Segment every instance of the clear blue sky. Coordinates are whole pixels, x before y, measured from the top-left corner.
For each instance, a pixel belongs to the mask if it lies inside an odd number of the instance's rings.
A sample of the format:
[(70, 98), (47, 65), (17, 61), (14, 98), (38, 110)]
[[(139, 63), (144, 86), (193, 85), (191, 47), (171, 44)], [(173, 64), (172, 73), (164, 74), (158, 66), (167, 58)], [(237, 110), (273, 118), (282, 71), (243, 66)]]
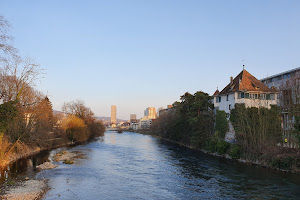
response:
[(49, 96), (55, 109), (60, 110), (63, 102), (78, 99), (82, 99), (99, 116), (110, 116), (110, 105), (117, 104), (117, 118), (129, 119), (129, 113), (136, 113), (138, 117), (142, 117), (144, 108), (151, 106), (158, 108), (171, 104), (187, 91), (193, 93), (200, 90), (212, 94), (216, 88), (222, 89), (229, 81), (229, 76), (235, 76), (242, 70), (243, 58), (247, 70), (259, 79), (264, 77), (295, 68), (300, 66), (300, 1), (285, 0), (257, 1), (237, 1), (163, 0), (117, 0), (98, 1), (50, 0), (46, 1), (34, 0), (21, 1), (9, 0), (0, 0), (0, 12), (12, 25), (11, 35), (15, 37), (14, 44), (19, 50), (21, 55), (28, 55), (35, 59), (45, 69), (47, 74), (37, 88)]

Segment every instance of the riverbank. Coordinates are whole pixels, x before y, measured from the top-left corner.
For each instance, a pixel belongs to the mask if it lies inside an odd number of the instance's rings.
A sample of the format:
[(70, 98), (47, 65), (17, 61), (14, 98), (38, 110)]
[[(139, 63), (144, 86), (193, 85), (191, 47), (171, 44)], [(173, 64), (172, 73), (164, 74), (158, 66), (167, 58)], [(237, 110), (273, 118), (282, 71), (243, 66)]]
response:
[(0, 196), (1, 199), (8, 200), (34, 200), (41, 199), (49, 189), (47, 182), (49, 180), (27, 180), (20, 182), (16, 185), (10, 186), (10, 188), (7, 188), (7, 190), (3, 196)]
[[(249, 159), (243, 158), (236, 159), (232, 158), (229, 154), (219, 154), (216, 152), (210, 152), (204, 149), (195, 148), (195, 147), (185, 144), (156, 135), (151, 133), (151, 131), (144, 130), (142, 131), (138, 131), (136, 132), (145, 135), (150, 135), (156, 138), (157, 138), (176, 144), (180, 146), (198, 151), (200, 151), (204, 153), (218, 157), (222, 157), (230, 160), (234, 160), (248, 165), (259, 166), (264, 168), (268, 168), (274, 170), (285, 172), (289, 173), (300, 174), (300, 168), (284, 169), (272, 166), (271, 164), (275, 165), (277, 165), (281, 166), (285, 164), (277, 163), (275, 161), (279, 162), (278, 159), (283, 156), (281, 155), (280, 155), (276, 157), (275, 155), (273, 161), (270, 165), (266, 160), (259, 160), (258, 158), (254, 161)], [(289, 155), (285, 155), (287, 160), (291, 160), (292, 154), (293, 156), (294, 157), (299, 157), (300, 159), (300, 153), (298, 150), (297, 153), (294, 152)]]
[(6, 167), (10, 164), (15, 162), (20, 159), (26, 158), (30, 156), (32, 156), (39, 153), (43, 151), (48, 151), (59, 148), (63, 147), (67, 147), (75, 144), (76, 143), (64, 141), (66, 142), (64, 142), (51, 147), (46, 147), (42, 148), (38, 147), (33, 147), (31, 148), (27, 146), (23, 146), (22, 151), (10, 153), (5, 159), (6, 160), (1, 160), (0, 165), (0, 169), (2, 169)]
[[(47, 183), (48, 183), (48, 179), (40, 179), (38, 180), (34, 179), (30, 179), (27, 177), (23, 180), (11, 180), (6, 184), (2, 185), (0, 192), (0, 199), (11, 200), (32, 200), (41, 199), (46, 193), (50, 188)], [(67, 164), (73, 164), (74, 162), (75, 156), (77, 156), (77, 153), (68, 151), (60, 151), (48, 160), (52, 160), (56, 162), (63, 161), (58, 164), (59, 163), (54, 164), (50, 161), (45, 162), (35, 167), (40, 171), (41, 170), (46, 170), (55, 168), (62, 164), (62, 163)]]

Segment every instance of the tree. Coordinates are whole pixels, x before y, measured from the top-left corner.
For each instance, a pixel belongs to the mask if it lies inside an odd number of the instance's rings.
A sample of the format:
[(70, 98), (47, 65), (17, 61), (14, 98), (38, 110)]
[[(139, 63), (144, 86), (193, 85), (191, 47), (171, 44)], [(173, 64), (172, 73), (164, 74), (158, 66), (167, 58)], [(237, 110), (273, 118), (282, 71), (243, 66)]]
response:
[(174, 102), (173, 107), (159, 117), (155, 122), (154, 120), (152, 131), (156, 134), (162, 137), (166, 138), (199, 148), (201, 148), (206, 141), (213, 133), (213, 106), (211, 102), (211, 97), (206, 93), (199, 91), (193, 95), (187, 92), (180, 97), (180, 102)]
[(236, 134), (237, 142), (242, 146), (245, 151), (254, 156), (262, 152), (265, 147), (275, 147), (281, 141), (282, 133), (280, 114), (280, 109), (276, 106), (272, 106), (271, 109), (263, 108), (254, 108), (256, 107), (247, 108), (242, 104), (236, 104), (234, 109), (231, 110), (230, 120), (234, 127)]
[(12, 45), (11, 43), (13, 39), (11, 36), (7, 35), (7, 33), (10, 28), (10, 26), (7, 20), (2, 16), (0, 16), (0, 62), (5, 62), (7, 61), (7, 57), (5, 56), (14, 55), (16, 54), (16, 50)]
[(62, 109), (65, 113), (74, 115), (83, 120), (84, 120), (85, 123), (90, 123), (94, 121), (94, 114), (91, 110), (90, 108), (86, 107), (83, 101), (81, 100), (77, 100), (72, 102), (64, 103), (64, 104)]
[(65, 119), (64, 117), (61, 123), (61, 128), (63, 128), (65, 130), (70, 141), (81, 142), (86, 141), (90, 136), (87, 126), (82, 119), (74, 115), (68, 115)]
[[(97, 121), (94, 116), (94, 114), (91, 109), (85, 106), (84, 102), (80, 100), (75, 100), (77, 101), (73, 101), (66, 103), (64, 103), (62, 110), (70, 116), (74, 116), (79, 119), (82, 120), (86, 127), (71, 128), (67, 129), (66, 130), (68, 135), (74, 136), (75, 141), (80, 142), (81, 142), (91, 137), (101, 136), (103, 135), (105, 131), (105, 127), (101, 121)], [(77, 140), (76, 138), (74, 135), (77, 135)], [(81, 137), (79, 138), (80, 133)]]
[(0, 101), (4, 102), (11, 101), (28, 99), (28, 95), (32, 99), (33, 89), (34, 83), (39, 79), (42, 73), (42, 69), (40, 69), (38, 64), (36, 64), (33, 60), (29, 58), (23, 59), (18, 56), (13, 56), (9, 62), (5, 62), (0, 70)]
[(225, 135), (228, 130), (228, 122), (226, 116), (226, 112), (224, 111), (217, 110), (216, 113), (216, 120), (215, 127), (216, 133), (217, 131), (222, 140), (223, 139), (225, 138)]

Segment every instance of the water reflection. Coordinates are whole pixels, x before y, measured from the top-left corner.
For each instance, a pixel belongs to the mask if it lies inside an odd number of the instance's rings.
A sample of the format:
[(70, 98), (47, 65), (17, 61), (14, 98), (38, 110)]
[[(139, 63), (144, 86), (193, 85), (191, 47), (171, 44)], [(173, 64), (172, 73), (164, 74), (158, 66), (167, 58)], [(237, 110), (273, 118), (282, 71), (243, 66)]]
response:
[(36, 166), (40, 164), (49, 160), (49, 152), (45, 151), (44, 151), (32, 156), (31, 156), (27, 158), (21, 159), (11, 164), (4, 168), (0, 169), (0, 184), (4, 182), (6, 182), (13, 179), (22, 179), (25, 177), (34, 177), (36, 173)]

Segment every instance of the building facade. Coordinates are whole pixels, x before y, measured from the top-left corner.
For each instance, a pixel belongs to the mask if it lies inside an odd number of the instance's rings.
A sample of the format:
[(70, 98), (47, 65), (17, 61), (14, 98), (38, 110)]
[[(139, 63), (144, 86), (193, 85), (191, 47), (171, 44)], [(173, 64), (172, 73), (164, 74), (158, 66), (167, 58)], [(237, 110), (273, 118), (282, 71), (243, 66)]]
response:
[(112, 105), (111, 108), (111, 124), (117, 124), (117, 120), (116, 115), (117, 110), (116, 105)]
[(130, 122), (136, 122), (137, 121), (136, 116), (136, 114), (130, 114)]
[(148, 107), (144, 112), (144, 116), (149, 118), (150, 119), (156, 119), (157, 117), (156, 109), (153, 107)]
[(150, 129), (151, 128), (153, 119), (151, 119), (147, 116), (144, 116), (144, 117), (140, 119), (140, 124), (139, 122), (140, 128), (141, 129)]
[(292, 148), (299, 147), (298, 139), (296, 138), (294, 133), (295, 115), (299, 115), (300, 93), (300, 67), (294, 69), (270, 76), (263, 79), (261, 81), (266, 84), (269, 88), (273, 86), (277, 87), (279, 91), (278, 99), (278, 103), (277, 103), (280, 107), (282, 111), (281, 115), (282, 119), (283, 136), (285, 140), (284, 145), (286, 147), (290, 147)]
[(214, 94), (214, 106), (216, 110), (224, 110), (229, 118), (230, 111), (235, 107), (235, 104), (243, 104), (247, 107), (262, 107), (271, 108), (271, 105), (277, 105), (277, 94), (278, 92), (275, 87), (269, 88), (264, 84), (253, 76), (246, 70), (242, 70), (234, 79), (230, 76), (230, 82), (220, 93), (217, 89)]
[(270, 89), (273, 85), (274, 86), (279, 90), (290, 81), (293, 77), (298, 76), (300, 75), (300, 67), (287, 71), (277, 74), (261, 79), (261, 82), (268, 86)]

